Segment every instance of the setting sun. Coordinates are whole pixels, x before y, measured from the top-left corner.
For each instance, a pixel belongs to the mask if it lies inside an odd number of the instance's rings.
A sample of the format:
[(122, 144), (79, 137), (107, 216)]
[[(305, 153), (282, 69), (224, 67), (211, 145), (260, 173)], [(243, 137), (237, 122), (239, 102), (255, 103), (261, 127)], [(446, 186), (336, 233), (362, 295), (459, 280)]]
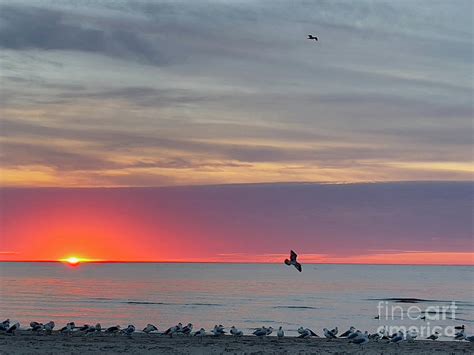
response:
[(71, 265), (77, 265), (80, 263), (89, 261), (88, 259), (71, 256), (71, 257), (66, 258), (62, 259), (59, 260), (66, 263), (67, 263)]

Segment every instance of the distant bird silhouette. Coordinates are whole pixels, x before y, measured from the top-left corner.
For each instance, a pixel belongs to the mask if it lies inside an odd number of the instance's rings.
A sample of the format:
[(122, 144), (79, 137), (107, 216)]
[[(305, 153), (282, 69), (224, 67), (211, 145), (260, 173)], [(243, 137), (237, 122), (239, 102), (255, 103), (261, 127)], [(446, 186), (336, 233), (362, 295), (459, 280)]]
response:
[(316, 36), (311, 35), (313, 34), (308, 34), (308, 38), (306, 39), (318, 41), (318, 37)]
[(290, 252), (290, 260), (286, 259), (285, 259), (284, 263), (289, 266), (292, 265), (300, 272), (302, 271), (302, 267), (300, 263), (298, 262), (297, 261), (297, 255), (292, 249)]

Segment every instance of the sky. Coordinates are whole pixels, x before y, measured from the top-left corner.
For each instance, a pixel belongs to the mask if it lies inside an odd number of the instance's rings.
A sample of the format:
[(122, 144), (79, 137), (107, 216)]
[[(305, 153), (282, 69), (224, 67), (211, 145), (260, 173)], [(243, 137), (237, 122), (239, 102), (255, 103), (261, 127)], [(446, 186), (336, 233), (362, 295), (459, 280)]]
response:
[[(81, 240), (92, 250), (77, 250), (85, 257), (101, 259), (219, 260), (266, 261), (279, 259), (292, 229), (307, 236), (300, 241), (309, 261), (386, 261), (413, 262), (421, 251), (426, 262), (453, 263), (472, 259), (472, 220), (464, 214), (472, 212), (472, 190), (465, 181), (472, 181), (473, 51), (473, 2), (468, 0), (440, 1), (237, 1), (68, 1), (0, 0), (0, 184), (2, 197), (0, 259), (53, 259), (63, 257)], [(280, 186), (278, 204), (289, 205), (289, 214), (299, 210), (298, 203), (312, 211), (323, 208), (318, 195), (333, 191), (322, 201), (337, 205), (339, 224), (329, 228), (336, 214), (314, 221), (308, 218), (295, 228), (292, 217), (282, 218), (283, 206), (267, 224), (277, 223), (279, 237), (265, 233), (262, 210), (250, 217), (251, 206), (243, 199), (233, 218), (253, 221), (247, 226), (229, 231), (235, 222), (219, 214), (216, 220), (204, 219), (206, 234), (182, 223), (201, 214), (183, 207), (169, 208), (166, 234), (147, 206), (165, 210), (183, 190), (192, 195), (202, 193), (198, 187), (163, 190), (157, 187), (204, 185), (221, 192), (202, 195), (201, 209), (218, 212), (231, 207), (215, 205), (211, 196), (219, 200), (228, 195), (227, 184), (247, 184), (257, 203), (263, 211), (279, 207), (264, 204), (268, 186)], [(384, 233), (372, 224), (386, 200), (375, 200), (376, 206), (360, 216), (364, 232), (343, 227), (347, 210), (367, 203), (367, 197), (359, 193), (357, 201), (342, 201), (337, 188), (371, 187), (367, 194), (395, 185), (390, 215), (412, 208), (410, 195), (401, 200), (394, 192), (407, 186), (399, 182), (414, 182), (415, 206), (425, 203), (433, 218), (398, 225), (383, 219), (391, 233)], [(325, 240), (335, 233), (348, 244), (362, 237), (361, 244), (380, 238), (380, 244), (338, 252)], [(203, 239), (202, 256), (184, 250), (178, 239)], [(442, 206), (423, 200), (426, 186), (436, 186), (444, 200)], [(299, 182), (317, 197), (311, 204), (302, 193), (300, 201), (292, 195)], [(446, 212), (444, 205), (455, 208), (445, 223), (451, 227), (435, 232), (433, 227)], [(149, 250), (146, 244), (158, 234), (169, 237), (156, 237), (165, 252)], [(250, 249), (250, 241), (261, 238), (273, 247)], [(232, 241), (242, 231), (245, 248)], [(135, 206), (130, 214), (114, 204)], [(105, 236), (117, 240), (112, 253)], [(306, 39), (309, 33), (319, 36), (319, 42)], [(461, 189), (470, 203), (457, 199)], [(398, 236), (403, 240), (397, 248), (392, 243)], [(320, 223), (328, 228), (316, 233)], [(89, 211), (96, 203), (100, 210)], [(125, 193), (119, 204), (115, 198)], [(443, 251), (456, 254), (435, 255)]]
[(398, 182), (394, 183), (345, 184), (304, 184), (298, 183), (215, 185), (181, 187), (96, 189), (3, 189), (1, 197), (5, 206), (1, 220), (4, 236), (1, 246), (3, 260), (56, 260), (73, 256), (95, 260), (112, 261), (282, 262), (292, 248), (299, 254), (302, 262), (341, 263), (473, 264), (472, 215), (473, 184), (469, 182)]

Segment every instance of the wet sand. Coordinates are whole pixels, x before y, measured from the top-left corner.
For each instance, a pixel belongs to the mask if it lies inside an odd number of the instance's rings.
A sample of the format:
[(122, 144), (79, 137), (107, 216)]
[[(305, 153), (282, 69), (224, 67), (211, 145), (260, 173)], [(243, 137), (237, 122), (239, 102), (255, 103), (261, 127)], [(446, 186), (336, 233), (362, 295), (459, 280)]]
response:
[(428, 341), (422, 340), (409, 343), (405, 342), (399, 345), (386, 343), (385, 341), (371, 342), (362, 347), (350, 343), (345, 339), (328, 340), (319, 338), (305, 339), (300, 339), (289, 337), (279, 340), (274, 336), (262, 339), (252, 336), (245, 336), (238, 338), (228, 336), (218, 337), (206, 336), (202, 340), (196, 337), (178, 336), (171, 338), (155, 334), (148, 335), (140, 333), (134, 334), (132, 338), (121, 335), (114, 336), (105, 334), (88, 336), (77, 334), (70, 336), (54, 333), (50, 335), (36, 335), (28, 331), (20, 331), (15, 336), (0, 335), (0, 354), (114, 354), (118, 353), (133, 354), (266, 354), (424, 354), (474, 354), (474, 343), (449, 341)]

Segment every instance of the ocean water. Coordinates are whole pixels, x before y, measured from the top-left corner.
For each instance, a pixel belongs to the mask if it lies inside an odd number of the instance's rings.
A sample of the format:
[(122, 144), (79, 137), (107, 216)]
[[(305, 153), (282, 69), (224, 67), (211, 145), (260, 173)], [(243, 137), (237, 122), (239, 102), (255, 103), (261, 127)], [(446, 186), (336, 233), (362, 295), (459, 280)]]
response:
[[(468, 334), (474, 333), (474, 267), (436, 266), (326, 265), (305, 265), (302, 273), (282, 264), (192, 264), (128, 263), (105, 264), (85, 263), (75, 267), (59, 263), (0, 263), (0, 317), (17, 320), (25, 327), (33, 320), (44, 322), (53, 320), (60, 326), (72, 320), (79, 324), (100, 322), (103, 326), (135, 324), (140, 329), (148, 323), (155, 323), (161, 330), (179, 322), (186, 323), (191, 322), (197, 327), (212, 328), (215, 324), (234, 325), (246, 332), (263, 325), (284, 328), (287, 335), (297, 335), (296, 329), (300, 326), (310, 327), (321, 335), (323, 329), (338, 326), (342, 332), (352, 325), (363, 330), (375, 331), (381, 326), (401, 325), (423, 327), (428, 334), (435, 326), (446, 327), (464, 324)], [(450, 306), (454, 300), (456, 308), (454, 315), (451, 308), (444, 315), (435, 307)], [(417, 319), (428, 310), (428, 320)], [(374, 319), (380, 311), (380, 319)]]

